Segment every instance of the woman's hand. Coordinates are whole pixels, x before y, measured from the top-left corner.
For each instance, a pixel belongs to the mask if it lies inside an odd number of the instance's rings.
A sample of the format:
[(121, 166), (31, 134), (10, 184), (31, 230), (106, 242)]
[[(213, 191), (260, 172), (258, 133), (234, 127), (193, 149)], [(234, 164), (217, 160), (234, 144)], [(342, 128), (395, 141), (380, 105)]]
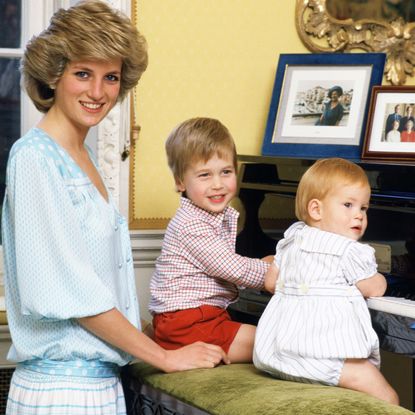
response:
[(211, 368), (217, 366), (221, 361), (228, 365), (230, 362), (228, 356), (219, 346), (198, 342), (188, 345), (176, 350), (165, 350), (146, 335), (133, 326), (117, 309), (114, 308), (98, 315), (79, 318), (78, 322), (86, 329), (116, 347), (122, 350), (138, 359), (146, 362), (166, 372), (170, 372), (200, 368)]
[(165, 350), (166, 355), (165, 362), (161, 368), (166, 372), (171, 372), (195, 369), (198, 368), (212, 368), (218, 365), (222, 362), (226, 364), (230, 364), (230, 361), (226, 353), (218, 346), (201, 342), (196, 342), (194, 343), (175, 350)]

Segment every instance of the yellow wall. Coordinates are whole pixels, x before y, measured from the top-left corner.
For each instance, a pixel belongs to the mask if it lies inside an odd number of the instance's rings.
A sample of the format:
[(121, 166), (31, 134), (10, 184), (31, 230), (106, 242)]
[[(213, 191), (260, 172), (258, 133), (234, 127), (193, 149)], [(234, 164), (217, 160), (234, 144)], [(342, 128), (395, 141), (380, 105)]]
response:
[(164, 141), (173, 127), (185, 119), (196, 116), (206, 116), (218, 118), (229, 128), (235, 139), (239, 154), (260, 154), (262, 142), (279, 53), (307, 53), (295, 29), (295, 1), (258, 0), (143, 0), (138, 3), (138, 28), (146, 37), (149, 45), (149, 66), (140, 83), (137, 92), (137, 121), (142, 127), (139, 140), (134, 149), (134, 162), (133, 202), (130, 214), (136, 227), (157, 218), (171, 218), (178, 205), (178, 197), (174, 190), (174, 183), (167, 165), (164, 150)]

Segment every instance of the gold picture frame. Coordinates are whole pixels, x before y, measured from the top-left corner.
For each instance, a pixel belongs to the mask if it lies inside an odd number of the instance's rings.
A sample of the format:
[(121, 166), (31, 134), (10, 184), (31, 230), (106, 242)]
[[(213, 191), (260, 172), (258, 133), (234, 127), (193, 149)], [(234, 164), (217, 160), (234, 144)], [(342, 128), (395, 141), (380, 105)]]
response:
[[(407, 76), (412, 76), (415, 63), (415, 21), (409, 21), (399, 15), (392, 20), (381, 18), (377, 15), (372, 18), (360, 18), (359, 16), (345, 19), (336, 17), (343, 17), (341, 13), (334, 17), (329, 10), (329, 4), (336, 5), (341, 3), (349, 7), (353, 0), (297, 0), (296, 7), (296, 27), (300, 37), (307, 48), (313, 52), (348, 52), (353, 50), (371, 52), (386, 52), (387, 58), (384, 72), (386, 79), (394, 85), (401, 85), (405, 83)], [(371, 10), (378, 15), (380, 7), (374, 6), (372, 1)], [(360, 10), (362, 10), (362, 1), (359, 0)], [(378, 0), (377, 3), (384, 3), (384, 0)], [(368, 15), (360, 14), (364, 17)]]

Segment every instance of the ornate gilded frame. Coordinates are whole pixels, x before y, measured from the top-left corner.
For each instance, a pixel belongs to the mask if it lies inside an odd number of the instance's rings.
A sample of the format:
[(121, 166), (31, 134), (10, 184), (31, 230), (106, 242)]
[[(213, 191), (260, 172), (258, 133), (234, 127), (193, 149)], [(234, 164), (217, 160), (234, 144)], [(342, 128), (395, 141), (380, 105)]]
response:
[(381, 52), (386, 53), (387, 57), (385, 68), (386, 79), (395, 85), (400, 85), (405, 83), (407, 76), (412, 76), (415, 63), (415, 22), (405, 22), (401, 17), (391, 22), (365, 19), (354, 21), (353, 19), (337, 20), (328, 13), (325, 0), (297, 0), (296, 7), (296, 27), (300, 37), (307, 48), (314, 52), (346, 52), (356, 49), (372, 52)]

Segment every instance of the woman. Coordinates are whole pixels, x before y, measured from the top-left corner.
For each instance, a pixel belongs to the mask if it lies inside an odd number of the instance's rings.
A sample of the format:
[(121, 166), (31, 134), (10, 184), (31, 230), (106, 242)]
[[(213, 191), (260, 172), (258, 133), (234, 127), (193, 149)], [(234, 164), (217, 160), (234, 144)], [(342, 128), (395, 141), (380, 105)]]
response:
[(22, 74), (26, 90), (38, 109), (45, 113), (43, 119), (14, 145), (9, 156), (2, 221), (6, 297), (9, 325), (13, 342), (8, 358), (18, 363), (12, 379), (6, 414), (125, 414), (125, 403), (117, 369), (135, 358), (141, 359), (167, 372), (202, 367), (213, 367), (222, 360), (229, 361), (220, 347), (199, 343), (174, 351), (165, 351), (137, 329), (140, 325), (128, 228), (125, 220), (119, 213), (98, 171), (96, 163), (84, 142), (89, 128), (99, 123), (138, 81), (147, 65), (146, 42), (128, 19), (97, 0), (81, 2), (67, 10), (59, 10), (52, 18), (49, 28), (28, 43), (22, 62)]
[(414, 123), (413, 121), (409, 119), (406, 123), (406, 127), (405, 125), (406, 130), (403, 130), (401, 133), (401, 142), (415, 142), (415, 132), (413, 128), (414, 128)]
[(343, 94), (343, 89), (339, 86), (335, 86), (328, 90), (328, 96), (330, 101), (324, 105), (324, 109), (322, 114), (315, 124), (315, 125), (328, 126), (338, 126), (343, 116), (344, 111), (339, 99)]

